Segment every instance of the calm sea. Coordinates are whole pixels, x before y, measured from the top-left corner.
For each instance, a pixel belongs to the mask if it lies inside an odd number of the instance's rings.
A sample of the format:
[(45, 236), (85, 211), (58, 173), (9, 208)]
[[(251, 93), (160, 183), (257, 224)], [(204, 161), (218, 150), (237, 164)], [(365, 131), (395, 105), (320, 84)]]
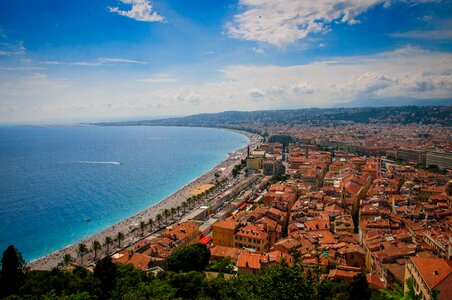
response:
[(199, 128), (158, 127), (25, 127), (3, 126), (0, 130), (0, 254), (10, 243), (19, 248), (26, 260), (33, 260), (79, 240), (140, 211), (163, 199), (225, 159), (228, 153), (245, 146), (248, 140), (245, 136), (222, 130)]

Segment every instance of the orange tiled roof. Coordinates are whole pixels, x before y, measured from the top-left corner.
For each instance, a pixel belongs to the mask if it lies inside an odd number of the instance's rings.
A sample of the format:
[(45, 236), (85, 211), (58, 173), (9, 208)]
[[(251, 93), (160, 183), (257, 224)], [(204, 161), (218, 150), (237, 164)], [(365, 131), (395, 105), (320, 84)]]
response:
[(240, 254), (245, 252), (248, 253), (248, 250), (247, 250), (240, 248), (221, 246), (215, 246), (210, 248), (210, 250), (212, 257), (221, 257), (225, 258), (229, 257), (234, 260), (237, 260)]
[(248, 223), (246, 225), (238, 229), (236, 233), (236, 236), (240, 236), (245, 237), (257, 239), (266, 239), (268, 238), (268, 234), (255, 225)]
[(238, 261), (237, 262), (237, 267), (239, 268), (260, 269), (260, 262), (261, 254), (249, 253), (242, 253), (239, 257)]
[(226, 218), (228, 219), (218, 221), (213, 224), (212, 227), (224, 228), (225, 229), (234, 230), (238, 224), (238, 222), (232, 218)]
[(170, 236), (182, 241), (190, 237), (199, 232), (199, 229), (197, 224), (193, 222), (188, 221), (177, 224), (173, 227), (169, 228), (162, 233), (162, 236)]
[(413, 263), (422, 276), (426, 283), (430, 289), (434, 289), (439, 283), (452, 274), (452, 260), (436, 258), (411, 257)]
[(144, 271), (148, 269), (148, 265), (152, 258), (146, 255), (141, 254), (137, 253), (134, 253), (127, 263), (127, 264), (131, 264), (136, 268)]

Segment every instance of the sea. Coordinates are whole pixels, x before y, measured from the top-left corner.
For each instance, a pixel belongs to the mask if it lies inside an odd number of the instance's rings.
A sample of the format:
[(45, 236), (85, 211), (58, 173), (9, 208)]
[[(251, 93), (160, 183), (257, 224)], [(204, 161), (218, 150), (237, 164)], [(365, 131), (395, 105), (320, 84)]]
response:
[(246, 136), (225, 130), (205, 128), (125, 126), (56, 126), (48, 127), (26, 126), (0, 126), (0, 255), (10, 244), (14, 244), (22, 254), (26, 261), (31, 261), (71, 244), (108, 227), (162, 200), (224, 160), (229, 153), (246, 146), (249, 140)]

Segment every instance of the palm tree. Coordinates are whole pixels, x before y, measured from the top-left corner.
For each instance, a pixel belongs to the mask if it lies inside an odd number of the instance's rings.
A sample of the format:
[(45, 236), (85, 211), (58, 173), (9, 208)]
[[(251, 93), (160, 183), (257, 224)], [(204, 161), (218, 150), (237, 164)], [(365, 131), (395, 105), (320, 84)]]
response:
[(183, 201), (181, 205), (182, 207), (183, 213), (185, 213), (187, 205), (187, 203), (185, 200), (184, 203)]
[(150, 231), (151, 233), (154, 225), (154, 221), (151, 217), (148, 221), (148, 224), (150, 228)]
[(158, 223), (159, 227), (161, 226), (162, 216), (160, 213), (158, 215), (157, 213), (156, 219)]
[(180, 216), (181, 206), (177, 206), (176, 208), (178, 216)]
[(174, 222), (174, 216), (177, 211), (176, 208), (172, 207), (170, 211), (171, 217)]
[(70, 262), (74, 261), (73, 260), (72, 256), (68, 253), (66, 253), (63, 258), (63, 262), (66, 267)]
[(102, 245), (98, 242), (100, 241), (94, 240), (93, 243), (92, 248), (94, 252), (94, 259), (97, 259), (97, 251), (101, 249), (102, 247)]
[(118, 232), (116, 239), (118, 242), (118, 247), (121, 247), (121, 240), (125, 239), (124, 238), (124, 234), (122, 232)]
[(83, 259), (84, 255), (88, 253), (88, 249), (86, 245), (84, 243), (80, 243), (78, 246), (77, 253), (78, 255), (81, 259), (81, 264), (83, 264)]
[(170, 213), (169, 209), (165, 209), (163, 213), (165, 218), (165, 223), (167, 223), (167, 220), (170, 214)]
[(110, 253), (109, 252), (109, 247), (113, 242), (112, 238), (108, 236), (106, 237), (105, 238), (104, 245), (106, 248), (106, 254)]
[(146, 226), (146, 223), (144, 221), (140, 221), (140, 225), (141, 233), (142, 237), (144, 234), (144, 230)]
[(191, 205), (193, 202), (193, 198), (191, 197), (187, 199), (188, 209), (190, 210), (191, 209)]

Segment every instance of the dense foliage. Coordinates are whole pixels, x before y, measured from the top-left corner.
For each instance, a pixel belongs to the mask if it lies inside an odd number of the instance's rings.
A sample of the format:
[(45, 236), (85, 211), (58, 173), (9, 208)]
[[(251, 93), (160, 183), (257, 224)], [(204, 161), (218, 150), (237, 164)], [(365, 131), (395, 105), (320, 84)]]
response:
[[(76, 267), (72, 272), (59, 270), (45, 271), (33, 271), (27, 272), (24, 284), (8, 299), (358, 299), (347, 297), (347, 289), (361, 291), (363, 287), (367, 292), (363, 294), (371, 296), (367, 285), (355, 288), (344, 285), (319, 279), (314, 273), (304, 270), (300, 264), (290, 267), (283, 263), (277, 266), (269, 268), (258, 275), (248, 274), (226, 279), (221, 274), (213, 278), (208, 278), (204, 273), (196, 271), (184, 272), (161, 272), (155, 277), (134, 268), (130, 265), (113, 265), (110, 258), (104, 258), (92, 273), (81, 267)], [(361, 297), (360, 299), (371, 299)]]
[(176, 249), (172, 254), (168, 257), (167, 262), (169, 270), (178, 272), (179, 271), (185, 272), (194, 271), (200, 271), (204, 270), (207, 266), (209, 262), (210, 258), (210, 250), (204, 244), (196, 243), (197, 244), (190, 245)]
[[(314, 300), (331, 299), (354, 300), (417, 299), (398, 291), (381, 293), (369, 288), (364, 275), (356, 276), (352, 282), (348, 284), (322, 279), (320, 268), (313, 269), (305, 268), (299, 261), (291, 267), (283, 261), (278, 265), (266, 269), (259, 274), (242, 274), (225, 279), (225, 275), (221, 273), (207, 276), (205, 272), (191, 270), (186, 272), (163, 271), (155, 275), (135, 269), (132, 265), (118, 265), (113, 263), (110, 256), (100, 260), (92, 273), (83, 267), (76, 267), (71, 271), (55, 269), (51, 271), (24, 271), (20, 253), (13, 247), (6, 250), (2, 259), (3, 267), (0, 282), (2, 289), (13, 280), (18, 280), (11, 286), (15, 289), (3, 290), (5, 299), (141, 299), (251, 299), (255, 300), (264, 299), (299, 299)], [(187, 247), (183, 247), (184, 251), (172, 257), (178, 260), (184, 258), (204, 260), (190, 256), (195, 252), (204, 258), (204, 249), (198, 245), (192, 245)], [(226, 260), (214, 268), (226, 270), (230, 264), (230, 260)], [(14, 267), (15, 272), (11, 272), (10, 266)]]
[(0, 274), (0, 297), (11, 294), (17, 292), (22, 284), (24, 283), (25, 277), (23, 269), (25, 263), (19, 251), (11, 244), (3, 253), (1, 262), (2, 268)]

